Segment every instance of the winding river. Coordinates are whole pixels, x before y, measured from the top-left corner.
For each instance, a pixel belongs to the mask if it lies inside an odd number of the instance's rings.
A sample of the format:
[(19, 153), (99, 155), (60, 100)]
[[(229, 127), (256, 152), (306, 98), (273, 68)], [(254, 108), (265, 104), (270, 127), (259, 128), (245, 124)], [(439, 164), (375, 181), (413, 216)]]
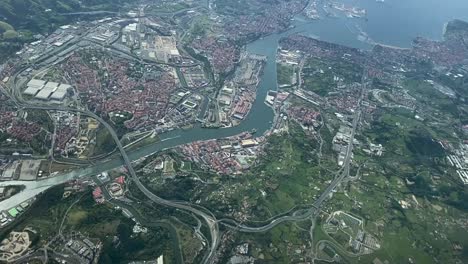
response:
[[(160, 135), (161, 141), (130, 151), (128, 155), (130, 159), (136, 160), (159, 151), (195, 141), (227, 137), (255, 129), (258, 130), (256, 136), (263, 135), (271, 126), (274, 115), (273, 111), (263, 103), (268, 90), (277, 90), (276, 60), (276, 53), (279, 40), (287, 35), (297, 33), (327, 41), (362, 49), (369, 49), (373, 46), (369, 43), (379, 43), (402, 47), (409, 47), (413, 38), (420, 36), (435, 39), (442, 39), (444, 23), (456, 18), (468, 20), (468, 1), (464, 0), (386, 0), (382, 3), (375, 0), (344, 0), (345, 3), (366, 8), (368, 12), (367, 19), (350, 19), (342, 16), (334, 17), (325, 17), (321, 20), (309, 21), (300, 16), (295, 17), (292, 23), (293, 27), (285, 32), (273, 34), (248, 44), (247, 51), (268, 57), (262, 78), (257, 90), (257, 98), (249, 114), (241, 124), (235, 127), (219, 129), (204, 129), (198, 125), (191, 129), (171, 131)], [(0, 202), (0, 208), (10, 208), (44, 191), (53, 186), (75, 178), (94, 175), (121, 166), (124, 161), (119, 157), (113, 156), (111, 160), (105, 160), (95, 165), (58, 175), (52, 178), (34, 182), (0, 182), (0, 186), (20, 184), (25, 185), (26, 189), (9, 199)], [(364, 42), (362, 36), (364, 32), (368, 37)]]
[[(160, 135), (163, 141), (143, 147), (128, 154), (133, 159), (137, 159), (164, 149), (169, 148), (199, 140), (204, 140), (232, 136), (246, 131), (257, 130), (257, 135), (262, 135), (270, 128), (273, 117), (273, 111), (263, 103), (264, 99), (268, 91), (277, 89), (276, 61), (276, 53), (278, 46), (278, 42), (281, 38), (291, 34), (298, 33), (328, 41), (361, 49), (369, 49), (373, 46), (367, 42), (360, 41), (358, 37), (362, 30), (366, 32), (372, 41), (390, 45), (409, 47), (412, 40), (417, 36), (422, 36), (433, 39), (441, 39), (443, 32), (444, 23), (456, 18), (468, 19), (468, 0), (387, 0), (383, 3), (372, 0), (346, 0), (344, 2), (368, 9), (367, 21), (363, 19), (351, 19), (341, 16), (313, 21), (308, 21), (298, 15), (292, 22), (293, 28), (284, 32), (273, 34), (248, 44), (247, 48), (248, 52), (267, 56), (267, 61), (262, 79), (258, 87), (256, 100), (249, 114), (241, 124), (235, 127), (219, 129), (205, 129), (198, 126), (188, 130), (173, 131)], [(120, 160), (113, 160), (95, 167), (96, 172), (115, 167), (121, 164)]]
[[(276, 78), (276, 53), (279, 39), (290, 34), (297, 33), (327, 41), (362, 49), (368, 49), (372, 47), (370, 43), (359, 40), (358, 36), (364, 31), (373, 42), (406, 47), (410, 46), (412, 39), (417, 36), (422, 36), (433, 39), (438, 39), (442, 37), (444, 23), (456, 18), (468, 20), (468, 0), (386, 0), (382, 3), (374, 0), (345, 0), (343, 2), (367, 9), (367, 19), (351, 19), (343, 16), (333, 17), (324, 16), (321, 20), (309, 21), (298, 15), (292, 22), (293, 27), (285, 32), (273, 34), (248, 44), (247, 48), (249, 52), (266, 56), (267, 61), (262, 78), (257, 91), (257, 98), (249, 114), (241, 124), (235, 127), (219, 129), (206, 129), (196, 126), (192, 129), (171, 131), (161, 135), (162, 141), (139, 148), (128, 153), (131, 159), (135, 160), (162, 150), (195, 141), (226, 137), (235, 135), (246, 131), (257, 130), (257, 135), (262, 135), (270, 128), (274, 113), (263, 101), (268, 91), (277, 89)], [(57, 176), (53, 178), (33, 183), (28, 183), (29, 187), (22, 194), (23, 198), (37, 193), (53, 185), (64, 182), (70, 179), (95, 174), (118, 167), (123, 164), (122, 159), (115, 158), (105, 161), (93, 166)], [(7, 201), (0, 202), (2, 208), (17, 201)]]

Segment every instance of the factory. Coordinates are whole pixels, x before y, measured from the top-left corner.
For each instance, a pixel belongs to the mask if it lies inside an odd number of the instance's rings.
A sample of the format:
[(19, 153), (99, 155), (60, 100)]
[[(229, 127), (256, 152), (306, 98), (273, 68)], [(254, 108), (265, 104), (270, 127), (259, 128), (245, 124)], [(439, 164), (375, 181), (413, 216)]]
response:
[(53, 82), (49, 81), (49, 82), (42, 80), (37, 79), (33, 79), (27, 83), (27, 87), (23, 94), (28, 95), (40, 100), (61, 102), (66, 96), (68, 91), (71, 87), (70, 85), (61, 83)]

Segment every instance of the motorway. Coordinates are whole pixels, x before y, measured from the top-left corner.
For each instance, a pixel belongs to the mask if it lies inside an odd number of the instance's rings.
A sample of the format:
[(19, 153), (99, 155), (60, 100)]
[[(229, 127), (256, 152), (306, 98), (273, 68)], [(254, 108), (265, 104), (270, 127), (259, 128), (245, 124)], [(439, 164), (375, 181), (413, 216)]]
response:
[[(143, 184), (138, 177), (128, 156), (115, 130), (104, 120), (99, 116), (88, 110), (60, 106), (31, 104), (23, 101), (22, 98), (18, 98), (9, 94), (7, 90), (2, 87), (1, 91), (3, 91), (16, 105), (20, 109), (28, 109), (52, 111), (77, 112), (93, 118), (103, 125), (110, 133), (119, 151), (132, 180), (143, 194), (152, 201), (159, 205), (171, 207), (190, 212), (204, 219), (208, 226), (210, 231), (211, 245), (209, 248), (209, 253), (205, 256), (204, 261), (206, 263), (211, 263), (214, 255), (219, 244), (219, 226), (217, 221), (212, 214), (208, 214), (184, 202), (178, 202), (166, 200), (154, 194), (147, 188)], [(34, 188), (35, 192), (32, 194), (36, 195), (47, 189), (50, 185), (55, 183), (51, 177), (51, 183), (40, 181), (40, 188)], [(31, 192), (22, 192), (23, 194), (28, 194)]]
[(265, 232), (274, 227), (284, 222), (291, 221), (302, 221), (314, 216), (320, 212), (321, 208), (326, 200), (335, 189), (343, 180), (349, 176), (349, 170), (352, 153), (354, 137), (358, 122), (360, 118), (361, 111), (359, 110), (355, 112), (353, 123), (353, 127), (349, 143), (348, 143), (344, 166), (338, 173), (339, 176), (334, 179), (327, 187), (317, 200), (312, 204), (310, 209), (303, 210), (299, 210), (290, 215), (280, 217), (273, 220), (268, 224), (260, 227), (252, 227), (246, 226), (241, 224), (233, 225), (226, 223), (222, 224), (228, 227), (244, 232), (256, 233)]
[[(315, 216), (320, 212), (322, 205), (339, 184), (349, 175), (349, 168), (352, 154), (354, 137), (355, 133), (361, 114), (360, 108), (354, 113), (352, 131), (348, 145), (344, 165), (335, 178), (309, 209), (297, 210), (290, 215), (282, 216), (272, 220), (270, 223), (260, 227), (252, 227), (241, 224), (238, 224), (231, 220), (217, 220), (213, 215), (194, 207), (194, 205), (184, 202), (166, 200), (161, 198), (154, 194), (144, 186), (136, 174), (131, 162), (116, 133), (112, 127), (103, 119), (90, 111), (86, 110), (57, 106), (26, 104), (28, 103), (19, 102), (18, 98), (11, 97), (18, 107), (25, 109), (46, 110), (72, 112), (77, 112), (92, 117), (102, 124), (110, 133), (114, 140), (130, 175), (133, 181), (143, 194), (152, 201), (160, 205), (171, 207), (190, 212), (202, 218), (207, 224), (210, 230), (211, 244), (208, 252), (204, 259), (204, 263), (211, 263), (219, 243), (219, 223), (232, 229), (243, 232), (256, 233), (265, 232), (284, 222), (293, 221), (303, 221)], [(52, 178), (43, 181), (31, 182), (29, 188), (33, 192), (20, 192), (23, 194), (36, 195), (55, 185), (71, 179), (88, 175), (87, 173), (77, 175), (72, 172), (58, 181)], [(15, 199), (0, 202), (0, 206), (9, 206), (18, 201), (17, 199), (24, 199), (23, 195), (20, 195)], [(10, 184), (25, 184), (21, 181), (16, 182), (6, 182)]]
[[(87, 110), (58, 106), (28, 104), (13, 96), (10, 98), (16, 103), (19, 108), (27, 109), (60, 111), (71, 112), (77, 112), (92, 117), (102, 124), (110, 133), (114, 140), (130, 175), (136, 185), (146, 197), (157, 204), (165, 206), (171, 207), (190, 212), (202, 218), (208, 225), (210, 232), (211, 242), (208, 253), (204, 259), (204, 263), (210, 263), (214, 256), (219, 243), (219, 223), (232, 229), (243, 232), (258, 233), (265, 232), (284, 222), (293, 221), (303, 221), (315, 216), (320, 212), (322, 205), (339, 184), (349, 175), (349, 167), (352, 155), (354, 136), (361, 114), (360, 108), (356, 109), (353, 119), (353, 124), (352, 131), (348, 145), (343, 168), (336, 175), (340, 175), (334, 179), (316, 201), (312, 204), (311, 208), (303, 210), (298, 210), (289, 215), (278, 217), (266, 225), (258, 227), (252, 227), (237, 223), (231, 220), (222, 220), (218, 221), (213, 215), (194, 207), (190, 204), (185, 202), (171, 201), (163, 199), (154, 194), (144, 186), (138, 177), (125, 150), (122, 145), (115, 131), (105, 120), (93, 113)], [(55, 185), (80, 176), (70, 173), (67, 177), (63, 177), (61, 181), (54, 181), (54, 178), (44, 181), (38, 181), (29, 194), (36, 195), (49, 188)], [(19, 184), (22, 182), (17, 182), (14, 184)], [(14, 203), (13, 200), (8, 203)], [(21, 196), (17, 198), (25, 198)]]
[[(316, 216), (320, 211), (324, 203), (334, 190), (338, 186), (343, 182), (343, 180), (349, 177), (350, 165), (354, 143), (355, 134), (361, 115), (361, 103), (364, 97), (364, 92), (366, 89), (367, 73), (366, 66), (361, 81), (361, 92), (360, 97), (357, 103), (357, 108), (355, 111), (353, 116), (352, 129), (347, 148), (343, 167), (335, 174), (338, 175), (327, 187), (309, 209), (301, 210), (296, 211), (290, 215), (279, 217), (273, 220), (269, 224), (259, 227), (251, 227), (240, 224), (231, 225), (233, 224), (222, 223), (229, 228), (244, 232), (255, 233), (265, 232), (284, 222), (291, 221), (303, 221)], [(227, 220), (230, 222), (236, 222), (234, 221)]]
[[(211, 240), (208, 251), (203, 260), (204, 263), (212, 263), (220, 240), (219, 224), (239, 231), (256, 233), (265, 232), (284, 222), (291, 221), (302, 221), (316, 216), (320, 211), (325, 201), (342, 181), (349, 176), (350, 163), (352, 155), (354, 137), (361, 115), (360, 103), (362, 99), (362, 94), (353, 118), (352, 132), (348, 144), (344, 164), (341, 170), (338, 171), (334, 179), (320, 196), (309, 209), (304, 209), (298, 210), (288, 215), (282, 216), (272, 219), (268, 224), (258, 227), (251, 227), (241, 224), (239, 224), (232, 220), (217, 220), (207, 209), (198, 207), (187, 202), (173, 201), (165, 200), (154, 194), (144, 186), (138, 177), (127, 154), (114, 130), (105, 120), (88, 110), (71, 108), (67, 107), (33, 104), (22, 101), (20, 89), (15, 83), (21, 71), (14, 74), (13, 83), (11, 91), (13, 95), (10, 95), (8, 90), (0, 86), (0, 89), (21, 109), (30, 109), (52, 111), (60, 111), (81, 113), (95, 119), (103, 125), (110, 133), (117, 146), (123, 161), (133, 182), (146, 197), (155, 203), (164, 206), (176, 208), (185, 211), (190, 212), (204, 220), (209, 228)], [(29, 192), (23, 192), (21, 196), (16, 195), (10, 199), (0, 202), (1, 208), (9, 208), (4, 206), (9, 205), (18, 199), (23, 198), (27, 195), (35, 196), (53, 186), (75, 178), (92, 175), (92, 170), (83, 169), (78, 172), (65, 173), (56, 178), (52, 178), (42, 181), (38, 181), (26, 187)], [(18, 182), (14, 183), (25, 185), (24, 182)]]
[(152, 201), (159, 205), (171, 207), (190, 212), (204, 219), (208, 226), (210, 231), (211, 241), (211, 245), (209, 248), (209, 253), (204, 260), (205, 263), (210, 263), (214, 255), (219, 244), (219, 227), (218, 223), (214, 217), (184, 202), (176, 202), (164, 199), (154, 194), (147, 188), (143, 184), (138, 177), (128, 156), (116, 132), (107, 122), (97, 115), (87, 110), (77, 109), (58, 106), (37, 105), (27, 104), (23, 102), (17, 106), (24, 109), (46, 110), (70, 112), (78, 112), (93, 118), (97, 120), (100, 123), (108, 130), (116, 144), (119, 151), (130, 176), (132, 180), (143, 194)]

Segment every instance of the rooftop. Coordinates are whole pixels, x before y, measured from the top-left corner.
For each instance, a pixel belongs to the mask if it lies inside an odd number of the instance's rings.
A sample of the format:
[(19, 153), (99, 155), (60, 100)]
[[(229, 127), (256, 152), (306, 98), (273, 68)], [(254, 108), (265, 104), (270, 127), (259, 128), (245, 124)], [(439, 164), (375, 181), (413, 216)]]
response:
[(45, 84), (46, 82), (42, 80), (37, 79), (33, 79), (29, 81), (27, 85), (29, 87), (38, 87), (42, 88)]
[(31, 95), (33, 96), (37, 94), (41, 89), (41, 87), (31, 86), (27, 88), (23, 93), (27, 95)]
[(48, 89), (44, 89), (40, 91), (35, 97), (39, 99), (48, 99), (49, 97), (52, 93), (52, 91)]
[(50, 99), (57, 100), (63, 100), (67, 92), (65, 91), (67, 90), (61, 90), (59, 89), (53, 93), (52, 94), (50, 97)]
[(58, 83), (54, 82), (48, 82), (45, 86), (44, 88), (49, 89), (56, 89), (59, 85)]
[(67, 84), (63, 84), (63, 83), (58, 86), (58, 90), (65, 90), (65, 91), (70, 88), (71, 88), (71, 85)]
[(8, 212), (12, 217), (16, 217), (19, 213), (17, 209), (16, 208), (12, 208), (8, 210)]

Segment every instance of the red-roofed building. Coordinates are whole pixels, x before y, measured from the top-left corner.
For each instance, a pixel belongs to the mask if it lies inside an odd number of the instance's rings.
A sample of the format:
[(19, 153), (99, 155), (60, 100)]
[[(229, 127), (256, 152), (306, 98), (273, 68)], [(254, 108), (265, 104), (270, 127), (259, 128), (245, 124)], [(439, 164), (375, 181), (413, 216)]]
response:
[(100, 187), (96, 187), (98, 188), (95, 188), (93, 192), (93, 196), (94, 200), (98, 203), (103, 203), (105, 200), (103, 196), (102, 195), (102, 189)]
[(121, 176), (117, 178), (116, 177), (115, 182), (121, 184), (122, 186), (125, 182), (125, 176)]

